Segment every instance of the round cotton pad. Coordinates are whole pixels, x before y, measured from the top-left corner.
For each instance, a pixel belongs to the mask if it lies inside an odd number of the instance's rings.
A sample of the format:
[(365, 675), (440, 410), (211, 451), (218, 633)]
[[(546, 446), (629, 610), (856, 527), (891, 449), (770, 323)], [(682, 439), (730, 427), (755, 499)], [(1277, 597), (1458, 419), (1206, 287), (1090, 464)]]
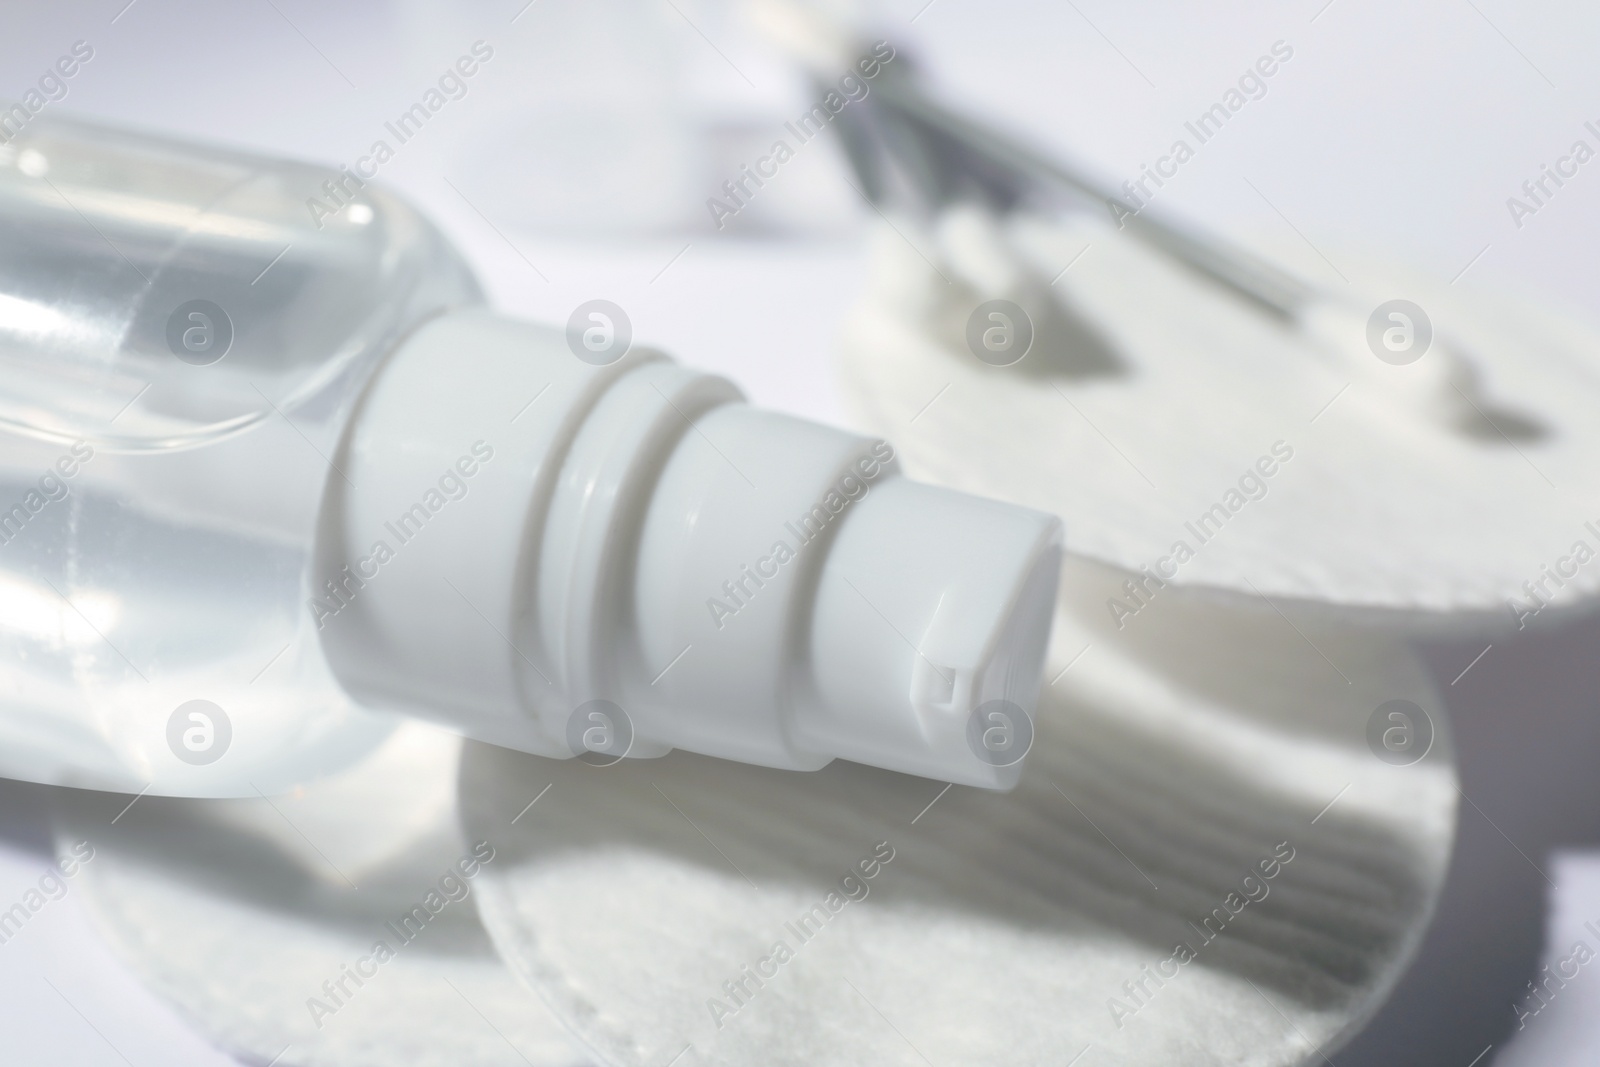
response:
[[(878, 229), (868, 292), (847, 325), (842, 366), (846, 398), (860, 426), (894, 441), (910, 474), (1060, 514), (1072, 550), (1173, 584), (1408, 613), (1474, 613), (1480, 621), (1517, 625), (1548, 603), (1560, 609), (1600, 590), (1600, 419), (1600, 336), (1581, 326), (1445, 280), (1408, 277), (1337, 253), (1335, 269), (1304, 245), (1290, 257), (1303, 277), (1329, 278), (1327, 306), (1298, 330), (1128, 235), (1080, 216), (1052, 222), (1020, 217), (986, 235), (958, 210), (928, 233), (904, 223)], [(1009, 365), (983, 351), (984, 337), (1004, 347), (1008, 325), (979, 302), (1004, 297), (1025, 309), (1033, 333), (1025, 355)]]
[[(463, 760), (463, 819), (470, 836), (492, 841), (499, 858), (480, 878), (480, 914), (504, 957), (598, 1056), (615, 1067), (898, 1064), (1266, 1066), (1315, 1062), (1372, 1011), (1417, 943), (1443, 876), (1454, 825), (1455, 777), (1436, 697), (1419, 664), (1402, 646), (1332, 623), (1206, 603), (1174, 590), (1165, 609), (1119, 631), (1096, 616), (1058, 619), (1057, 659), (1020, 785), (1009, 795), (949, 785), (840, 762), (812, 774), (768, 770), (683, 754), (598, 768), (469, 744)], [(1123, 575), (1079, 561), (1068, 567), (1069, 603), (1093, 603), (1118, 591)], [(1375, 717), (1395, 733), (1368, 747)]]
[(500, 858), (458, 836), (454, 800), (460, 741), (432, 727), (408, 722), (366, 762), (297, 794), (258, 800), (191, 800), (143, 797), (126, 809), (126, 797), (64, 792), (56, 814), (59, 847), (87, 839), (96, 850), (77, 878), (85, 906), (114, 949), (209, 1040), (248, 1063), (281, 1067), (379, 1067), (471, 1064), (573, 1067), (588, 1062), (549, 1013), (499, 960), (474, 911), (478, 883)]

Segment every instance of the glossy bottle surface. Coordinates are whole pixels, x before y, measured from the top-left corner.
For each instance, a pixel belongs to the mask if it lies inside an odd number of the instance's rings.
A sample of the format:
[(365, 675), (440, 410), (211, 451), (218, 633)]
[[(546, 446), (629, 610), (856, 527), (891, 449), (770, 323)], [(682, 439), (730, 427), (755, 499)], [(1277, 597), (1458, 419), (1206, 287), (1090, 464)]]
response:
[[(40, 120), (0, 148), (0, 774), (42, 781), (159, 792), (251, 795), (314, 775), (361, 752), (387, 729), (387, 717), (357, 710), (332, 680), (304, 607), (307, 563), (325, 483), (342, 475), (330, 463), (349, 412), (378, 360), (421, 321), (482, 299), (469, 270), (430, 224), (401, 201), (332, 171), (84, 125)], [(319, 223), (306, 204), (332, 181), (346, 183), (343, 210)]]

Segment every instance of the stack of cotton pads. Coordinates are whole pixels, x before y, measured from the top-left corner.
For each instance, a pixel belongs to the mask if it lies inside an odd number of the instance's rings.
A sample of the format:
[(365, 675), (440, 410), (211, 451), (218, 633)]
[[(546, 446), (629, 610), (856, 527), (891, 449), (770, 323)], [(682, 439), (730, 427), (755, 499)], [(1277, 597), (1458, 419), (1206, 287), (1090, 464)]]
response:
[[(1373, 1010), (1414, 946), (1444, 873), (1454, 816), (1455, 779), (1436, 699), (1417, 661), (1395, 643), (1325, 619), (1288, 626), (1274, 615), (1187, 599), (1120, 632), (1100, 622), (1096, 601), (1119, 592), (1119, 574), (1087, 566), (1074, 571), (1063, 603), (1092, 605), (1086, 616), (1062, 608), (1057, 650), (1093, 645), (1071, 669), (1072, 697), (1048, 690), (1021, 785), (1009, 795), (980, 791), (838, 762), (813, 775), (773, 771), (682, 754), (600, 768), (469, 745), (461, 782), (467, 835), (492, 841), (500, 859), (480, 877), (480, 910), (503, 955), (603, 1062), (621, 1067), (968, 1063), (1002, 1065), (1119, 1064), (1272, 1065), (1311, 1062)], [(1375, 758), (1366, 740), (1374, 708), (1396, 700), (1436, 726), (1425, 759), (1400, 767)]]
[(120, 956), (212, 1042), (249, 1063), (294, 1067), (377, 1067), (473, 1064), (578, 1067), (588, 1061), (544, 1007), (503, 966), (474, 911), (483, 875), (502, 860), (485, 845), (459, 837), (454, 798), (459, 741), (430, 726), (410, 722), (358, 767), (293, 794), (255, 800), (194, 800), (142, 797), (118, 817), (127, 799), (103, 794), (63, 793), (57, 819), (60, 847), (88, 839), (97, 851), (77, 879), (90, 914)]
[[(1075, 553), (1179, 586), (1298, 599), (1327, 606), (1516, 624), (1523, 607), (1574, 605), (1600, 588), (1600, 514), (1591, 507), (1600, 483), (1598, 337), (1578, 325), (1436, 280), (1409, 277), (1336, 253), (1347, 283), (1305, 246), (1287, 251), (1357, 314), (1321, 333), (1343, 348), (1337, 359), (1312, 341), (1318, 331), (1291, 328), (1125, 233), (1089, 219), (987, 221), (976, 209), (957, 208), (922, 233), (908, 223), (876, 233), (870, 287), (847, 328), (842, 366), (847, 402), (862, 427), (894, 440), (910, 473), (1060, 514)], [(1031, 351), (1013, 366), (989, 366), (968, 348), (969, 316), (988, 299), (1009, 299), (1027, 311), (1036, 329)], [(1366, 316), (1397, 298), (1414, 304), (1413, 339), (1432, 346), (1412, 362), (1394, 366), (1377, 355), (1385, 330), (1404, 325), (1379, 313), (1377, 331)], [(1452, 379), (1437, 373), (1448, 344), (1462, 367)], [(1454, 406), (1466, 417), (1450, 424), (1438, 412)]]

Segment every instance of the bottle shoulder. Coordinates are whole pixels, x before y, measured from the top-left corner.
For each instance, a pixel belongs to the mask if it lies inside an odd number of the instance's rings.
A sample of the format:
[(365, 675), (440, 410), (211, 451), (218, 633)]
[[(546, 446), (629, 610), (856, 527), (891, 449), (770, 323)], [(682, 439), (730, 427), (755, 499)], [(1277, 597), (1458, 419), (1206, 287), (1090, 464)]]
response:
[(318, 422), (346, 408), (375, 361), (421, 321), (442, 311), (481, 303), (482, 293), (469, 268), (441, 234), (404, 200), (349, 173), (63, 121), (39, 121), (0, 150), (0, 431), (55, 441), (89, 440), (104, 450), (138, 452), (195, 447), (295, 410)]

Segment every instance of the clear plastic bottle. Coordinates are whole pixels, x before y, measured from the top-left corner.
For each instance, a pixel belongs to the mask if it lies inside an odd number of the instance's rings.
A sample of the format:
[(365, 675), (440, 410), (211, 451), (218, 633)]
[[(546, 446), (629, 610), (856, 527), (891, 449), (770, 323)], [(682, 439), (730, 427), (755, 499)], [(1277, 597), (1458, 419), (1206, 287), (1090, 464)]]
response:
[[(384, 736), (391, 720), (361, 711), (334, 681), (304, 612), (302, 588), (330, 456), (361, 383), (404, 333), (425, 317), (482, 299), (469, 270), (426, 220), (377, 188), (319, 230), (304, 205), (331, 176), (326, 171), (91, 126), (39, 119), (0, 149), (0, 531), (1, 771), (11, 777), (133, 791), (266, 792), (352, 760)], [(227, 768), (178, 760), (167, 741), (169, 717), (191, 699), (225, 708), (227, 735), (193, 747), (193, 760), (227, 748)], [(179, 357), (168, 340), (169, 323), (179, 324)], [(181, 733), (206, 724), (180, 715)], [(200, 300), (225, 310), (214, 322)]]
[[(403, 202), (349, 174), (73, 123), (35, 120), (0, 149), (0, 775), (52, 783), (171, 794), (250, 795), (283, 789), (353, 761), (385, 736), (397, 711), (434, 717), (472, 736), (553, 756), (655, 755), (676, 747), (799, 769), (842, 757), (994, 787), (1014, 782), (1017, 760), (971, 739), (1027, 735), (1053, 600), (1060, 525), (1053, 518), (900, 479), (888, 446), (746, 406), (733, 386), (624, 343), (609, 357), (585, 336), (509, 322), (484, 311), (471, 271), (431, 225)], [(335, 215), (307, 210), (311, 197), (340, 205)]]

